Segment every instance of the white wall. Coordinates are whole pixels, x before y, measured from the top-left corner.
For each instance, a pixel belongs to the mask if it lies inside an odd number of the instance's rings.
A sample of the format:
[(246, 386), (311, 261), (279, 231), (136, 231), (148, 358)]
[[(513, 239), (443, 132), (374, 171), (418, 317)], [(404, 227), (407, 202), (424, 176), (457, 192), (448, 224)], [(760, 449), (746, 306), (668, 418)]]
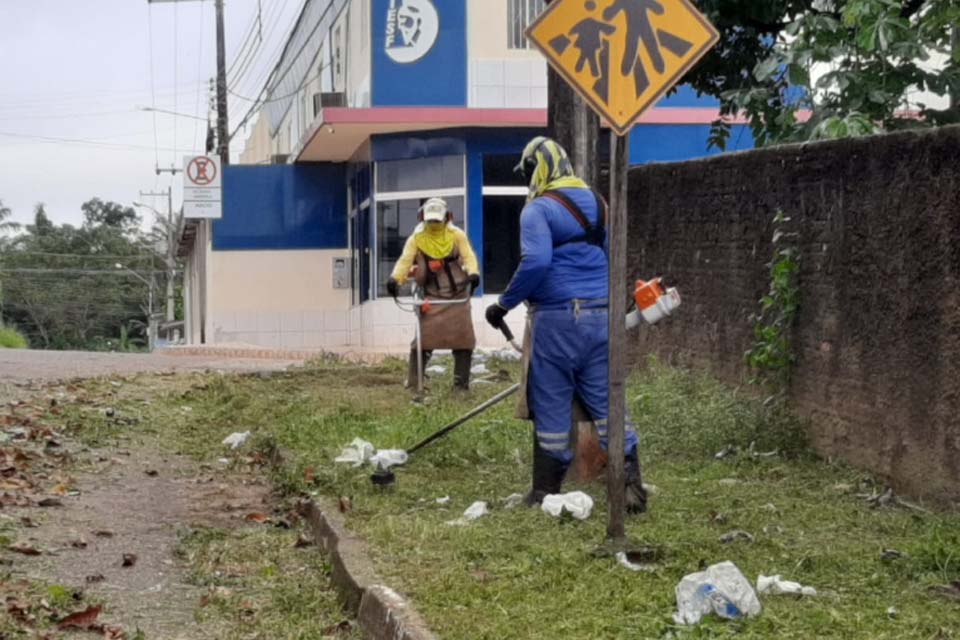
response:
[(316, 348), (328, 346), (343, 346), (349, 343), (349, 316), (350, 290), (333, 290), (333, 258), (348, 258), (346, 250), (311, 250), (307, 251), (216, 251), (212, 253), (211, 268), (213, 282), (209, 302), (211, 335), (208, 341), (212, 343), (244, 343), (277, 348)]
[(468, 104), (474, 108), (547, 108), (547, 67), (545, 59), (538, 51), (531, 49), (509, 49), (508, 44), (508, 0), (468, 0), (469, 93)]

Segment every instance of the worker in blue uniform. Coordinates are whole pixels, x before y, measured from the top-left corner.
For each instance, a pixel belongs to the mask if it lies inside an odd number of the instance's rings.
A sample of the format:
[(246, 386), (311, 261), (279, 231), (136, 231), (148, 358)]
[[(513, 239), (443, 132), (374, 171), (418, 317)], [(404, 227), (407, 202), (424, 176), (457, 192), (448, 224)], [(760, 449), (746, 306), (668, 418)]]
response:
[[(532, 351), (528, 373), (527, 401), (535, 429), (533, 484), (527, 504), (539, 504), (545, 495), (559, 493), (566, 471), (573, 459), (570, 438), (573, 400), (578, 400), (595, 424), (602, 447), (607, 449), (608, 385), (608, 264), (606, 226), (606, 205), (601, 196), (575, 175), (566, 151), (552, 139), (537, 136), (527, 145), (517, 168), (529, 182), (530, 191), (520, 219), (521, 261), (505, 292), (486, 311), (486, 320), (498, 329), (509, 311), (526, 301), (532, 324)], [(628, 419), (625, 436), (625, 475), (628, 512), (638, 513), (646, 510), (646, 494), (642, 485), (636, 432)]]

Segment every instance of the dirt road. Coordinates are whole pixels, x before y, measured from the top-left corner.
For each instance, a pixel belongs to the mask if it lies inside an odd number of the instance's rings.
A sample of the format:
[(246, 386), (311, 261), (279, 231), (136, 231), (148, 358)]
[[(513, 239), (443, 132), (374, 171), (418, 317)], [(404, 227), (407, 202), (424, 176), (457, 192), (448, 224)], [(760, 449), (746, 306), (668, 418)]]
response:
[(0, 349), (0, 400), (9, 400), (16, 396), (14, 387), (33, 381), (45, 382), (119, 374), (126, 374), (142, 372), (215, 370), (239, 372), (244, 371), (276, 371), (285, 369), (299, 361), (244, 358), (229, 358), (206, 356), (172, 356), (168, 355), (57, 351)]

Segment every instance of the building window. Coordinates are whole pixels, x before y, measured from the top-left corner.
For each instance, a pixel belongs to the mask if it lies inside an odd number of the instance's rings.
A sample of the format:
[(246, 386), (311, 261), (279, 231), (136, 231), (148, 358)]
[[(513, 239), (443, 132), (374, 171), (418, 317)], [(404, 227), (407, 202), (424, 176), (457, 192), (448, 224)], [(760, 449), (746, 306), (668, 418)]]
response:
[[(378, 196), (377, 209), (377, 251), (378, 273), (378, 295), (382, 297), (387, 295), (386, 284), (391, 275), (395, 265), (400, 257), (407, 238), (412, 234), (418, 223), (418, 213), (420, 208), (431, 196), (424, 196), (417, 198), (398, 200), (383, 200)], [(444, 198), (453, 214), (453, 223), (462, 229), (464, 224), (465, 200), (464, 196), (448, 196)]]
[(485, 155), (483, 162), (483, 286), (485, 294), (499, 294), (505, 290), (520, 260), (519, 224), (520, 214), (525, 204), (528, 188), (521, 179), (512, 171), (518, 159), (518, 155)]
[(408, 238), (416, 227), (419, 208), (431, 197), (443, 197), (454, 215), (454, 224), (465, 229), (466, 213), (465, 156), (438, 156), (434, 157), (376, 162), (375, 190), (375, 238), (371, 244), (376, 247), (376, 268), (375, 283), (378, 297), (387, 296), (385, 286)]
[(529, 26), (544, 9), (544, 0), (508, 0), (508, 49), (527, 49), (531, 48), (525, 36), (525, 31)]

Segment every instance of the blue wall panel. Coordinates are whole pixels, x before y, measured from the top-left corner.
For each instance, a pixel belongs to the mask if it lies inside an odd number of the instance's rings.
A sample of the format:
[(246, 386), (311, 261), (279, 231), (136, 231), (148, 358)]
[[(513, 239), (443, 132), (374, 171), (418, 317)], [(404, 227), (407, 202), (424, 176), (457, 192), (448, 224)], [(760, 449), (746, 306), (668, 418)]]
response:
[[(721, 153), (718, 149), (708, 149), (708, 141), (711, 125), (692, 124), (688, 125), (666, 124), (664, 125), (638, 125), (630, 132), (630, 161), (632, 165), (643, 164), (651, 162), (672, 162), (706, 157)], [(748, 150), (754, 147), (752, 135), (747, 125), (734, 125), (727, 146), (728, 151)]]
[(218, 250), (277, 250), (346, 248), (347, 242), (346, 173), (344, 164), (317, 163), (309, 164), (266, 166), (225, 166), (223, 181), (224, 216), (213, 223), (213, 249)]
[[(466, 0), (370, 0), (372, 4), (372, 106), (467, 106), (467, 61)], [(401, 26), (410, 31), (401, 31)]]

